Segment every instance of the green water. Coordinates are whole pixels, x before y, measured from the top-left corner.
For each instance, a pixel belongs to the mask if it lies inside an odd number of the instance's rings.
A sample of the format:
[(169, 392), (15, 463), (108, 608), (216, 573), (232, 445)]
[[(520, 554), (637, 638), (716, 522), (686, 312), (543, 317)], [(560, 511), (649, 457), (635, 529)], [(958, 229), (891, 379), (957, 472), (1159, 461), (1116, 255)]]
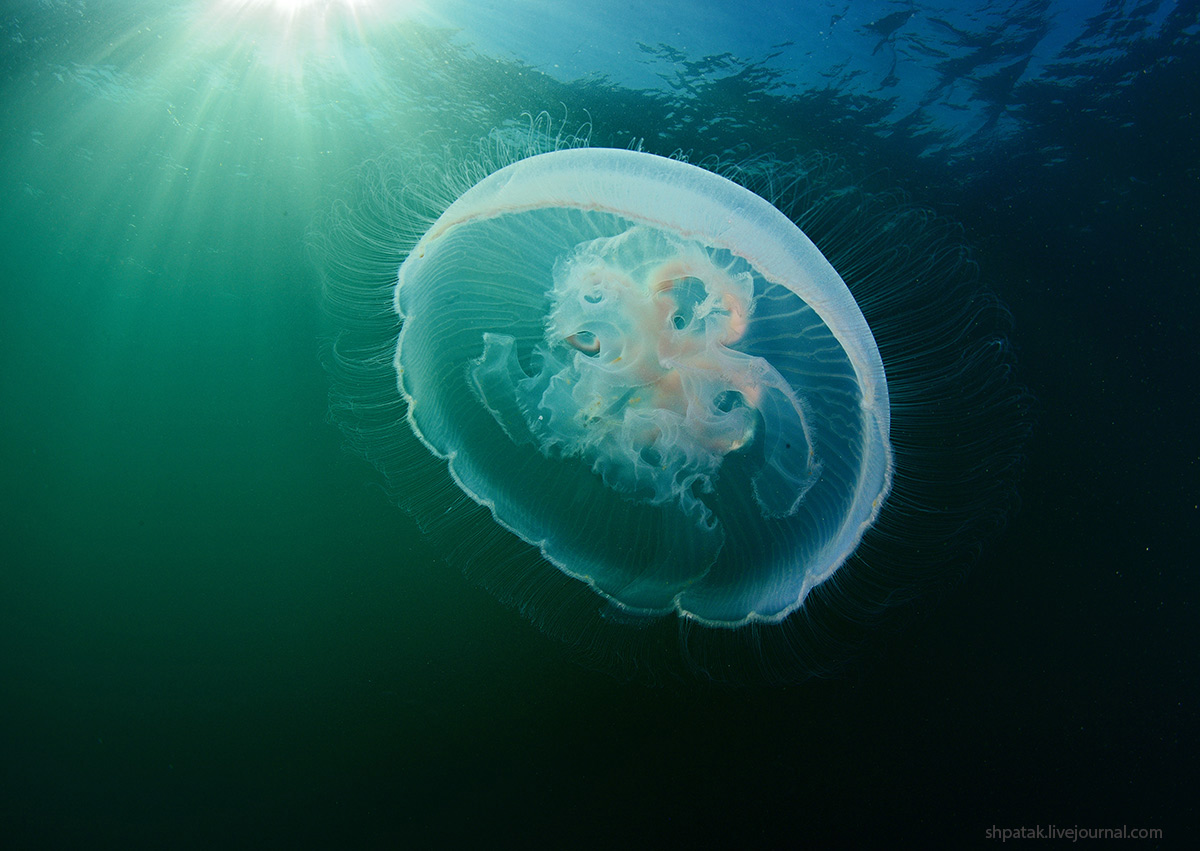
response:
[[(273, 43), (271, 32), (232, 31), (193, 13), (113, 19), (102, 11), (90, 23), (31, 13), (22, 20), (23, 44), (4, 85), (0, 275), (5, 296), (0, 335), (4, 412), (0, 420), (4, 561), (0, 671), (5, 693), (5, 830), (75, 843), (214, 841), (232, 829), (252, 838), (289, 833), (307, 817), (284, 818), (294, 800), (355, 812), (377, 788), (371, 777), (405, 765), (404, 794), (419, 796), (445, 752), (510, 727), (538, 697), (509, 684), (514, 673), (549, 669), (576, 676), (542, 639), (425, 550), (410, 520), (386, 501), (368, 464), (348, 454), (326, 416), (328, 384), (318, 356), (323, 320), (310, 228), (354, 179), (358, 164), (416, 134), (446, 132), (403, 110), (436, 75), (414, 69), (421, 82), (403, 93), (404, 76), (366, 81), (349, 69), (301, 75), (316, 64), (354, 60), (344, 52), (316, 54), (316, 32)], [(432, 34), (415, 47), (393, 36), (414, 67), (448, 46)], [(435, 811), (450, 799), (440, 791), (424, 802)]]

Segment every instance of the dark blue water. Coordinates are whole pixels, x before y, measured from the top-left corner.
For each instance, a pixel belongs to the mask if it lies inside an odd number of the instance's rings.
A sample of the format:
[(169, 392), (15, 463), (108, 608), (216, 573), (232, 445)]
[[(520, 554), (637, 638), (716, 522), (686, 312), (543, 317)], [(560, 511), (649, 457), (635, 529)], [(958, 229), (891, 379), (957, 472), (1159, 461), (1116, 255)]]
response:
[[(5, 847), (355, 847), (483, 844), (926, 846), (989, 845), (988, 828), (1154, 828), (1170, 846), (1194, 832), (1197, 724), (1198, 310), (1200, 15), (1194, 2), (866, 3), (659, 4), (649, 11), (601, 3), (434, 4), (9, 2), (0, 15), (0, 817)], [(726, 689), (684, 679), (649, 688), (590, 669), (445, 564), (331, 424), (319, 342), (327, 332), (313, 234), (360, 181), (365, 160), (464, 144), (543, 109), (570, 131), (588, 124), (597, 143), (725, 161), (826, 151), (960, 223), (987, 283), (1011, 309), (1019, 375), (1033, 397), (1018, 508), (960, 581), (915, 601), (872, 633), (839, 676), (787, 687)]]

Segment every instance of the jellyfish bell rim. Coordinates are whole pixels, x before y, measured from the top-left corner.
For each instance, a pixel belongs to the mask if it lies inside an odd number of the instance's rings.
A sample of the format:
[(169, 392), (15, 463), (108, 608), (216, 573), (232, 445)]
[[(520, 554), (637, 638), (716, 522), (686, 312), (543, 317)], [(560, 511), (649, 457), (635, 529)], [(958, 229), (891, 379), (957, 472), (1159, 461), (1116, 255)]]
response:
[[(402, 323), (394, 355), (398, 389), (407, 406), (406, 419), (414, 434), (433, 455), (444, 460), (458, 488), (489, 511), (498, 524), (540, 550), (543, 557), (563, 574), (584, 583), (621, 612), (636, 617), (661, 617), (674, 611), (679, 617), (707, 627), (733, 629), (756, 623), (779, 624), (801, 607), (812, 589), (832, 576), (858, 548), (865, 533), (874, 525), (893, 485), (894, 461), (890, 437), (890, 403), (882, 359), (873, 333), (844, 280), (807, 235), (779, 209), (747, 188), (700, 166), (635, 150), (585, 147), (552, 151), (521, 159), (491, 173), (454, 200), (416, 243), (398, 270), (392, 304)], [(549, 207), (606, 212), (723, 250), (748, 262), (767, 282), (782, 285), (803, 300), (825, 324), (841, 346), (857, 378), (865, 427), (862, 459), (853, 500), (843, 516), (843, 523), (807, 561), (794, 565), (805, 574), (794, 601), (771, 612), (750, 611), (739, 620), (711, 620), (688, 610), (683, 601), (687, 591), (679, 591), (664, 608), (646, 609), (630, 605), (601, 590), (592, 578), (552, 555), (549, 539), (534, 540), (501, 515), (496, 501), (470, 487), (456, 469), (457, 451), (453, 446), (436, 446), (418, 424), (420, 404), (406, 385), (402, 356), (407, 329), (404, 290), (416, 278), (434, 244), (458, 227), (491, 218)]]

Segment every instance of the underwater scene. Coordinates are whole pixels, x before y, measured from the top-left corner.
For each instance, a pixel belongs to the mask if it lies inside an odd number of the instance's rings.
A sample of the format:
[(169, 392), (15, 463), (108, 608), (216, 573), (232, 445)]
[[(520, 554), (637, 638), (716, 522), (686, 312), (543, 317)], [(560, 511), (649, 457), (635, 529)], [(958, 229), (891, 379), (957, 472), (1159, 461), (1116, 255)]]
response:
[(0, 12), (0, 845), (6, 848), (595, 847), (977, 847), (1040, 839), (1172, 847), (1197, 829), (1200, 368), (1200, 3), (1165, 0), (613, 2), (609, 0), (12, 0)]

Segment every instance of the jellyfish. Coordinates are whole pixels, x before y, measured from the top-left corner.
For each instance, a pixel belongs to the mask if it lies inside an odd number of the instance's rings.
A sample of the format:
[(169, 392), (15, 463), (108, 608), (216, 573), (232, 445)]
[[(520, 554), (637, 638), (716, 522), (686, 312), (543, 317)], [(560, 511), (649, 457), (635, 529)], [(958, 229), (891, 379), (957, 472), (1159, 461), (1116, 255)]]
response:
[[(343, 218), (341, 230), (361, 247), (389, 229), (396, 231), (398, 271), (387, 287), (356, 281), (362, 262), (347, 263), (330, 299), (362, 323), (332, 346), (343, 377), (333, 399), (344, 429), (453, 560), (552, 635), (605, 659), (640, 659), (664, 628), (677, 630), (672, 653), (706, 676), (738, 679), (743, 664), (773, 679), (792, 680), (827, 666), (828, 648), (847, 643), (830, 621), (857, 621), (922, 585), (920, 575), (972, 546), (984, 521), (1000, 514), (1020, 444), (1021, 392), (1009, 379), (1011, 357), (991, 328), (1004, 311), (974, 285), (961, 249), (922, 211), (830, 187), (829, 167), (796, 166), (780, 184), (780, 166), (753, 164), (720, 172), (643, 151), (538, 140), (522, 147), (492, 146), (493, 160), (441, 173), (483, 175), (444, 203), (409, 182), (364, 222)], [(807, 221), (837, 244), (823, 252), (801, 226)], [(867, 235), (848, 232), (839, 214), (874, 229)], [(394, 313), (379, 310), (386, 292)]]

